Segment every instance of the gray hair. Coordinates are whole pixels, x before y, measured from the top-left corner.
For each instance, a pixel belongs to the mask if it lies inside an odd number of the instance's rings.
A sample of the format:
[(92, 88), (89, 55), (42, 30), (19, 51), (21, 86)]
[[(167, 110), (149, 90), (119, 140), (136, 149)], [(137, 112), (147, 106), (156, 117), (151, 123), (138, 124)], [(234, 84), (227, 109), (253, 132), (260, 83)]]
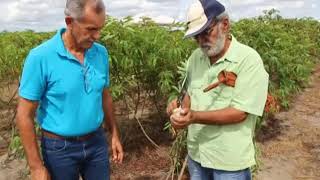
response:
[[(231, 24), (231, 22), (229, 18), (229, 14), (225, 11), (224, 12), (219, 15), (220, 16), (215, 17), (214, 21), (212, 22), (214, 23), (218, 23), (219, 28), (219, 30), (222, 25), (221, 21), (225, 19), (228, 19), (226, 20), (230, 23), (228, 24)], [(230, 32), (230, 27), (229, 25), (228, 32)]]
[(76, 19), (80, 19), (83, 17), (84, 11), (85, 8), (88, 3), (91, 3), (93, 8), (96, 12), (96, 13), (100, 13), (104, 11), (105, 11), (105, 6), (102, 0), (67, 0), (66, 5), (64, 12), (66, 16), (71, 16), (71, 17)]
[(219, 15), (216, 17), (215, 16), (215, 20), (219, 22), (220, 21), (224, 19), (228, 19), (230, 22), (229, 18), (229, 14), (225, 11)]

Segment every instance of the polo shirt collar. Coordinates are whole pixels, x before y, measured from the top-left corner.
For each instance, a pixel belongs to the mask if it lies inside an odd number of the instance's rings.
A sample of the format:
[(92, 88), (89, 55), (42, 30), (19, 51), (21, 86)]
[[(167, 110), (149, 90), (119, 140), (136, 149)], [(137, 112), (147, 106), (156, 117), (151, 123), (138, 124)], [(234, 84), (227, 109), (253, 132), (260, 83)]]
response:
[(232, 40), (229, 47), (224, 56), (217, 61), (217, 63), (227, 60), (226, 61), (237, 63), (239, 59), (238, 57), (237, 59), (237, 54), (238, 42), (236, 38), (232, 35), (230, 36), (232, 36)]
[[(67, 30), (65, 28), (61, 28), (63, 29), (58, 30), (55, 36), (54, 35), (54, 40), (57, 46), (56, 47), (56, 51), (60, 56), (67, 57), (69, 59), (78, 60), (65, 48), (64, 43), (62, 38), (62, 34)], [(85, 55), (85, 57), (90, 58), (92, 58), (95, 54), (97, 50), (96, 49), (94, 45), (94, 43), (90, 48), (86, 50)]]

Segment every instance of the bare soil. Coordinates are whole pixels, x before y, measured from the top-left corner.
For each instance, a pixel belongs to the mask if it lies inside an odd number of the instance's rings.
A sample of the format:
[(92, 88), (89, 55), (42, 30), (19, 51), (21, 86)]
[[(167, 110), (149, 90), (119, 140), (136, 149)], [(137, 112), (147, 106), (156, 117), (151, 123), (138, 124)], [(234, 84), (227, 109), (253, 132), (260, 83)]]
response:
[(279, 113), (274, 117), (273, 122), (269, 123), (269, 127), (264, 127), (261, 132), (262, 136), (258, 138), (262, 156), (260, 160), (262, 163), (259, 171), (256, 176), (256, 180), (320, 180), (320, 65), (315, 69), (310, 85), (292, 101), (292, 105), (289, 111)]
[[(314, 72), (310, 85), (304, 90), (297, 97), (293, 98), (290, 110), (278, 113), (262, 129), (258, 137), (258, 146), (261, 151), (259, 169), (255, 175), (255, 180), (320, 180), (320, 66), (318, 66)], [(127, 117), (120, 113), (122, 108), (117, 108), (117, 117), (120, 123), (122, 139), (125, 151), (125, 159), (122, 165), (111, 164), (112, 179), (117, 180), (133, 179), (138, 180), (156, 180), (165, 179), (170, 167), (170, 163), (169, 152), (172, 140), (169, 134), (163, 130), (164, 123), (156, 113), (147, 112), (145, 116), (140, 116), (140, 120), (146, 132), (160, 147), (157, 148), (150, 143), (142, 132), (136, 120)], [(0, 180), (20, 180), (29, 179), (28, 172), (25, 160), (16, 159), (8, 154), (7, 149), (11, 134), (12, 121), (14, 110), (11, 105), (1, 103), (0, 109)], [(18, 85), (10, 85), (0, 89), (0, 99), (8, 102)]]

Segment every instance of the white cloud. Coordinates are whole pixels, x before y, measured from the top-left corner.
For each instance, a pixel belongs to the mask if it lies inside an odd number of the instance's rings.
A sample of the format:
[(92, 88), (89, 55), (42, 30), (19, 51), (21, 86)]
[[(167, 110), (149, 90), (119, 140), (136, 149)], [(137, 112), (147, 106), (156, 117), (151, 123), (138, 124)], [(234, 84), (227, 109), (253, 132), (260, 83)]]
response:
[[(31, 29), (42, 31), (55, 30), (64, 25), (64, 12), (65, 0), (0, 0), (0, 23), (2, 24), (0, 27), (0, 31), (6, 29), (12, 30)], [(127, 16), (132, 16), (136, 18), (143, 16), (147, 16), (151, 17), (156, 21), (162, 23), (171, 22), (175, 20), (185, 21), (186, 12), (190, 4), (196, 0), (104, 0), (107, 8), (107, 14), (121, 18)], [(261, 15), (263, 10), (267, 10), (273, 8), (280, 10), (281, 14), (287, 17), (295, 17), (312, 16), (320, 20), (320, 14), (317, 9), (320, 2), (317, 0), (220, 0), (221, 3), (225, 5), (233, 20), (236, 20), (240, 18)]]
[(4, 7), (1, 7), (3, 4), (2, 0), (0, 3), (0, 12), (7, 11), (6, 15), (0, 17), (0, 22), (5, 20), (6, 24), (4, 27), (0, 27), (0, 31), (5, 29), (10, 30), (33, 29), (33, 30), (42, 31), (54, 30), (63, 25), (63, 17), (64, 1), (58, 0), (44, 0), (46, 1), (38, 0), (8, 0)]
[(280, 11), (284, 9), (289, 9), (293, 10), (295, 9), (302, 8), (305, 4), (305, 2), (303, 1), (297, 1), (291, 2), (293, 1), (287, 1), (279, 2), (273, 1), (275, 2), (271, 2), (265, 5), (257, 5), (256, 8), (257, 11), (260, 11), (272, 9), (272, 8), (280, 10)]
[(142, 13), (145, 15), (153, 17), (154, 16), (166, 15), (171, 17), (176, 16), (177, 12), (180, 8), (179, 4), (179, 0), (162, 0), (164, 1), (158, 0), (120, 0), (116, 1), (112, 0), (105, 0), (105, 1), (109, 14), (114, 15), (120, 17), (129, 16), (127, 15), (135, 16)]
[(233, 0), (232, 3), (233, 6), (246, 5), (258, 4), (263, 2), (266, 0)]
[[(163, 24), (170, 24), (176, 21), (175, 20), (175, 19), (169, 16), (161, 15), (157, 16), (147, 16), (153, 19), (152, 20), (156, 22), (156, 23)], [(133, 17), (134, 21), (134, 22), (138, 22), (142, 20), (141, 19), (142, 17), (146, 17), (147, 15), (143, 13), (140, 13)]]
[(140, 0), (128, 0), (116, 1), (106, 0), (106, 5), (107, 9), (124, 9), (128, 7), (137, 6), (135, 5), (140, 4)]

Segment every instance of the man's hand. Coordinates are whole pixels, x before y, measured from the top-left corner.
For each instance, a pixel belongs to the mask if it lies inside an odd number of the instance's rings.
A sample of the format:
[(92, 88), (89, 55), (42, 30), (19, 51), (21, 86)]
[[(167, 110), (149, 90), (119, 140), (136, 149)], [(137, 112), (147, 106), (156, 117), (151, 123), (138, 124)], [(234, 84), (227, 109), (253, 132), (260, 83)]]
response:
[(114, 114), (113, 107), (112, 97), (110, 92), (108, 88), (105, 88), (103, 91), (103, 110), (105, 114), (105, 124), (111, 134), (111, 140), (112, 156), (112, 160), (116, 163), (122, 163), (122, 162), (124, 155), (122, 146), (120, 141), (118, 127), (117, 129), (117, 125)]
[(31, 180), (51, 180), (49, 173), (45, 167), (43, 166), (40, 167), (35, 169), (31, 169), (30, 172), (31, 170)]
[[(174, 113), (173, 111), (178, 108), (177, 103), (177, 98), (173, 100), (168, 104), (168, 105), (166, 110), (168, 115), (169, 116), (170, 116)], [(184, 97), (184, 98), (181, 105), (183, 109), (184, 108), (190, 108), (191, 106), (191, 102), (190, 97), (187, 93)]]
[(189, 108), (182, 108), (175, 113), (170, 116), (170, 120), (172, 125), (175, 129), (181, 129), (185, 128), (194, 122), (194, 116), (193, 111)]
[(122, 146), (118, 135), (112, 135), (111, 140), (112, 156), (112, 161), (116, 162), (114, 163), (119, 163), (121, 164), (123, 160), (124, 154)]
[(177, 98), (173, 100), (168, 104), (166, 111), (167, 111), (167, 115), (170, 116), (172, 115), (173, 111), (173, 110), (177, 108)]

